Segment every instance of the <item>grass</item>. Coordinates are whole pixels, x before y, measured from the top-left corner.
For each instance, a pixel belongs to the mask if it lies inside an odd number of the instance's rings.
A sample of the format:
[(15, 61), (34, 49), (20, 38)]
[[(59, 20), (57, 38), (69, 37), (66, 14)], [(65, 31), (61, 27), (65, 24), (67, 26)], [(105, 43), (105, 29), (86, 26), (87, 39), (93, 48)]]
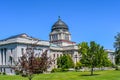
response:
[[(45, 74), (34, 75), (33, 80), (120, 80), (120, 71), (97, 71), (93, 73), (96, 74), (92, 76), (88, 75), (91, 73), (89, 72), (61, 72), (57, 73)], [(12, 75), (0, 75), (0, 80), (27, 80), (29, 79), (19, 76), (14, 75), (16, 76), (13, 75), (11, 76)]]

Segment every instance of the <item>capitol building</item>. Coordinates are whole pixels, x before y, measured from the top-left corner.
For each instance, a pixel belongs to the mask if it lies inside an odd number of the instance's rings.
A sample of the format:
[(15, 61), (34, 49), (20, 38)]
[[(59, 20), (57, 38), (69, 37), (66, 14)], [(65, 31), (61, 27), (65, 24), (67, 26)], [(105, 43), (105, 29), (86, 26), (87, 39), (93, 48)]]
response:
[[(15, 72), (7, 65), (14, 65), (13, 60), (9, 60), (10, 56), (13, 56), (17, 62), (18, 58), (22, 55), (22, 51), (24, 53), (26, 52), (26, 48), (31, 45), (37, 42), (36, 47), (37, 47), (35, 51), (35, 53), (39, 53), (40, 54), (44, 52), (42, 51), (48, 50), (48, 54), (53, 60), (54, 58), (54, 62), (53, 62), (51, 67), (50, 70), (54, 68), (57, 68), (57, 62), (56, 60), (60, 55), (65, 54), (70, 54), (70, 55), (72, 58), (75, 64), (78, 60), (79, 61), (78, 47), (76, 43), (72, 41), (71, 40), (71, 33), (70, 33), (68, 25), (59, 18), (58, 19), (53, 25), (51, 29), (51, 32), (49, 34), (49, 40), (47, 41), (38, 39), (30, 36), (26, 34), (25, 33), (9, 37), (5, 39), (1, 40), (0, 41), (0, 72), (4, 72), (8, 74)], [(114, 52), (111, 51), (107, 51), (110, 52), (109, 57), (114, 64), (114, 57), (112, 53)]]
[(65, 23), (59, 18), (58, 17), (58, 21), (53, 24), (51, 31), (49, 35), (49, 39), (50, 39), (49, 41), (41, 40), (30, 36), (26, 34), (25, 33), (13, 36), (10, 37), (2, 40), (0, 40), (0, 72), (3, 72), (8, 73), (8, 74), (13, 72), (13, 70), (7, 65), (14, 65), (13, 61), (12, 60), (10, 61), (9, 59), (11, 55), (15, 58), (16, 62), (18, 59), (22, 54), (22, 52), (25, 53), (26, 51), (27, 46), (29, 45), (29, 46), (37, 42), (36, 47), (37, 47), (35, 51), (35, 53), (39, 53), (40, 54), (44, 52), (42, 51), (48, 50), (48, 54), (53, 60), (54, 58), (54, 63), (53, 61), (51, 69), (56, 68), (57, 68), (56, 62), (57, 63), (56, 59), (61, 55), (66, 53), (70, 54), (70, 55), (75, 63), (80, 60), (74, 56), (79, 56), (78, 53), (78, 47), (75, 42), (71, 41), (71, 33), (69, 31), (68, 25)]

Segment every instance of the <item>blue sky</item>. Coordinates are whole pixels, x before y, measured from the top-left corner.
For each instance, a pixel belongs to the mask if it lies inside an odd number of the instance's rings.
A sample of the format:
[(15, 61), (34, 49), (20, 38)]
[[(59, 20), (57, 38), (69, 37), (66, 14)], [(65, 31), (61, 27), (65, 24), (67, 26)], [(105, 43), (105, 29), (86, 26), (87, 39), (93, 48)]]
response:
[(14, 35), (22, 33), (26, 33), (31, 36), (44, 40), (48, 40), (50, 38), (48, 37), (51, 30), (52, 25), (57, 21), (59, 15), (61, 18), (69, 27), (70, 31), (72, 35), (72, 41), (74, 41), (78, 43), (84, 41), (90, 42), (91, 41), (95, 41), (100, 44), (104, 46), (107, 49), (115, 49), (113, 48), (114, 36), (118, 33), (116, 32), (120, 32), (120, 0), (0, 0), (0, 39), (3, 39), (8, 37)]

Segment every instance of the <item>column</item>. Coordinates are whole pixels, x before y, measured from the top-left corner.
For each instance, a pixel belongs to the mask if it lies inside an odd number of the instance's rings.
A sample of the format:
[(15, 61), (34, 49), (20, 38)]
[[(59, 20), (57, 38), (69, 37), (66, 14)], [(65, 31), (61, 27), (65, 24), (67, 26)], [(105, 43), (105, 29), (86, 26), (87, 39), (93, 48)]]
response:
[(51, 36), (51, 41), (53, 41), (53, 38), (51, 34), (50, 38)]
[(49, 39), (51, 42), (51, 35), (49, 35)]
[(0, 65), (2, 65), (2, 61), (1, 52), (1, 48), (0, 50)]
[(57, 34), (57, 40), (59, 40), (59, 34)]
[[(18, 61), (18, 57), (22, 56), (21, 55), (21, 52), (19, 51), (19, 47), (17, 47), (13, 49), (13, 53), (12, 53), (15, 61)], [(16, 53), (17, 53), (17, 54), (16, 55)]]
[(59, 34), (59, 39), (61, 39), (61, 34)]
[(5, 65), (5, 50), (3, 48), (3, 65)]
[(69, 42), (71, 39), (71, 35), (69, 33)]
[(1, 65), (3, 65), (3, 49), (1, 49)]
[(62, 36), (65, 41), (65, 36), (63, 32), (63, 36)]
[(54, 35), (52, 35), (52, 41), (54, 41)]

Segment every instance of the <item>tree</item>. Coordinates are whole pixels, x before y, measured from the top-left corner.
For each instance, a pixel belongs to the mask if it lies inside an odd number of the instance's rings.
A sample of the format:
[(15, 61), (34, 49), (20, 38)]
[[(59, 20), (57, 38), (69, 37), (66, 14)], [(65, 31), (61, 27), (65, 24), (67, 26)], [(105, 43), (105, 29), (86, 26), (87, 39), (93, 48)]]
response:
[(38, 73), (42, 73), (47, 70), (48, 66), (50, 66), (51, 62), (51, 60), (47, 55), (47, 50), (44, 52), (43, 52), (41, 56), (37, 55), (35, 55), (34, 50), (35, 47), (30, 47), (26, 49), (26, 53), (22, 53), (22, 56), (17, 60), (19, 61), (15, 61), (13, 57), (12, 57), (14, 61), (15, 65), (14, 66), (10, 66), (15, 70), (16, 73), (16, 71), (20, 73), (21, 74), (23, 75), (21, 76), (27, 76), (29, 80), (32, 80), (32, 75)]
[(115, 47), (115, 62), (117, 65), (120, 64), (120, 33), (116, 33), (118, 34), (115, 36), (114, 49)]
[(103, 46), (101, 46), (93, 41), (91, 41), (89, 45), (87, 42), (82, 42), (82, 43), (78, 45), (79, 49), (79, 53), (81, 53), (81, 57), (82, 55), (80, 62), (81, 62), (83, 66), (88, 67), (92, 68), (91, 69), (91, 75), (93, 75), (93, 69), (96, 67), (105, 66), (104, 63), (106, 63), (108, 59), (107, 56), (107, 54), (104, 49)]
[(58, 68), (66, 69), (71, 68), (75, 67), (74, 66), (74, 63), (72, 59), (69, 54), (63, 54), (63, 56), (59, 56), (61, 57), (57, 58), (57, 62)]

